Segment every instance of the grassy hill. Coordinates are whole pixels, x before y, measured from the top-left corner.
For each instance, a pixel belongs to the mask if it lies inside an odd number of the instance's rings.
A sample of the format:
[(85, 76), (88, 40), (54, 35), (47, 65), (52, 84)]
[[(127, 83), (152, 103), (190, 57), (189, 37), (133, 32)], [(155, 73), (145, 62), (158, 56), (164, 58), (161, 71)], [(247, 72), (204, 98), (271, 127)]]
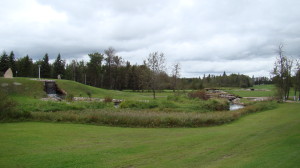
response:
[(0, 90), (4, 93), (6, 93), (11, 96), (19, 96), (33, 98), (41, 98), (46, 96), (46, 93), (43, 91), (44, 87), (44, 83), (36, 80), (33, 80), (29, 78), (17, 78), (9, 79), (1, 77), (0, 80)]
[[(102, 98), (109, 97), (117, 99), (135, 100), (137, 99), (144, 100), (148, 100), (152, 99), (152, 92), (136, 92), (120, 91), (103, 89), (90, 86), (86, 85), (76, 82), (68, 80), (55, 80), (59, 88), (63, 89), (65, 91), (69, 94), (71, 94), (76, 97), (88, 97), (88, 93), (90, 93), (92, 97)], [(0, 80), (0, 90), (8, 94), (13, 97), (39, 98), (46, 97), (46, 93), (44, 91), (44, 83), (36, 79), (26, 78), (18, 78), (8, 79), (1, 77)], [(172, 92), (164, 92), (162, 93), (157, 93), (157, 98), (166, 98), (167, 96), (172, 94)]]
[[(41, 98), (46, 96), (46, 93), (44, 91), (44, 82), (40, 81), (36, 79), (26, 78), (16, 78), (10, 79), (0, 78), (0, 85), (2, 91), (7, 93), (12, 96), (19, 96), (32, 97)], [(100, 97), (104, 98), (106, 96), (110, 96), (121, 97), (126, 95), (121, 92), (109, 90), (93, 87), (76, 82), (68, 80), (55, 80), (59, 88), (60, 88), (64, 90), (69, 94), (76, 96), (88, 97), (87, 93), (89, 92), (94, 97)]]
[(0, 167), (54, 167), (122, 167), (127, 168), (132, 167), (206, 167), (210, 168), (219, 167), (225, 168), (238, 167), (254, 167), (295, 168), (300, 166), (300, 136), (299, 132), (300, 128), (300, 104), (281, 104), (278, 109), (252, 114), (230, 124), (220, 126), (201, 128), (128, 128), (109, 127), (75, 124), (43, 123), (39, 122), (5, 123), (0, 124)]

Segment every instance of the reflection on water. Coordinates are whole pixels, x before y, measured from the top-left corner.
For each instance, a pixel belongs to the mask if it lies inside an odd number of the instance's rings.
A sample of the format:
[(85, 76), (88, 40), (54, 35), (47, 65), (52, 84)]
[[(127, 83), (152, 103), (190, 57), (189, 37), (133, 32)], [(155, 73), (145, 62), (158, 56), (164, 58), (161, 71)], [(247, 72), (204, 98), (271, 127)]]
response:
[(237, 110), (245, 107), (242, 105), (234, 104), (230, 104), (230, 108), (229, 109), (230, 111)]

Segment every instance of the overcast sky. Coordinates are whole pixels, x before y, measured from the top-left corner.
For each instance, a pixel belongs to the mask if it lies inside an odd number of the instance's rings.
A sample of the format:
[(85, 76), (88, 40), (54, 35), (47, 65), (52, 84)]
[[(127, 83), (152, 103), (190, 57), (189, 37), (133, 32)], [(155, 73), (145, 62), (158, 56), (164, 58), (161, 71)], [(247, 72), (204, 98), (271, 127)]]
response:
[(35, 60), (41, 59), (47, 51), (51, 59), (55, 59), (59, 53), (66, 59), (88, 60), (87, 53), (102, 52), (109, 47), (115, 48), (118, 55), (134, 64), (139, 64), (152, 52), (158, 51), (164, 53), (169, 66), (178, 61), (181, 65), (181, 77), (197, 77), (207, 73), (221, 74), (224, 70), (228, 73), (240, 73), (258, 76), (269, 76), (273, 66), (276, 55), (276, 48), (282, 42), (285, 46), (285, 54), (299, 59), (300, 51), (300, 0), (295, 0), (0, 0), (0, 50), (8, 52), (13, 50), (18, 58), (27, 54)]

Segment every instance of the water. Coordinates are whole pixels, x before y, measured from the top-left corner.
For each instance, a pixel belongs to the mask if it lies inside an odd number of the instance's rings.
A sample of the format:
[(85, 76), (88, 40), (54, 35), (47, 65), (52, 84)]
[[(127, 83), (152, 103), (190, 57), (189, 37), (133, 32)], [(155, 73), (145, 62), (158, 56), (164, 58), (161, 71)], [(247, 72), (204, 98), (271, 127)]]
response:
[(119, 108), (120, 102), (114, 102), (114, 106), (115, 108)]
[(230, 104), (230, 106), (229, 110), (232, 111), (237, 110), (245, 107), (243, 105), (235, 104)]
[(48, 97), (53, 98), (57, 100), (61, 100), (62, 99), (59, 95), (55, 94), (48, 94), (47, 93)]

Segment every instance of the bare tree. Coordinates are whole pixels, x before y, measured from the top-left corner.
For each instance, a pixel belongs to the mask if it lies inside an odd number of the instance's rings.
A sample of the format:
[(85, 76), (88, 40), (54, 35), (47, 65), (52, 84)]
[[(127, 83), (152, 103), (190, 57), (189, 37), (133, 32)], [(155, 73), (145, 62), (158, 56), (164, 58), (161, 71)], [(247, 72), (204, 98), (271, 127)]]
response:
[(179, 63), (176, 63), (172, 65), (172, 85), (173, 91), (174, 93), (177, 88), (178, 80), (178, 79), (180, 76), (180, 70), (181, 68)]
[(104, 52), (107, 57), (105, 59), (107, 68), (108, 82), (108, 88), (111, 89), (112, 89), (112, 85), (111, 72), (111, 65), (113, 62), (113, 57), (115, 56), (115, 52), (116, 52), (114, 48), (110, 47), (108, 49), (104, 51)]
[(294, 88), (294, 99), (295, 101), (297, 96), (297, 92), (299, 92), (298, 99), (299, 101), (300, 99), (300, 60), (298, 60), (300, 59), (296, 60), (296, 66), (295, 73)]
[(293, 62), (294, 61), (290, 58), (284, 55), (284, 51), (283, 49), (284, 45), (282, 44), (281, 43), (278, 47), (277, 53), (278, 55), (277, 59), (275, 62), (273, 73), (275, 76), (275, 80), (277, 85), (278, 93), (279, 98), (283, 100), (287, 100), (289, 96), (289, 94), (291, 83), (291, 73)]
[(146, 63), (147, 67), (151, 70), (150, 77), (151, 81), (150, 82), (150, 86), (152, 90), (153, 94), (153, 97), (155, 100), (156, 96), (156, 91), (158, 88), (159, 78), (158, 78), (160, 73), (164, 71), (165, 65), (165, 58), (163, 53), (153, 52), (155, 53), (150, 53), (146, 61)]

